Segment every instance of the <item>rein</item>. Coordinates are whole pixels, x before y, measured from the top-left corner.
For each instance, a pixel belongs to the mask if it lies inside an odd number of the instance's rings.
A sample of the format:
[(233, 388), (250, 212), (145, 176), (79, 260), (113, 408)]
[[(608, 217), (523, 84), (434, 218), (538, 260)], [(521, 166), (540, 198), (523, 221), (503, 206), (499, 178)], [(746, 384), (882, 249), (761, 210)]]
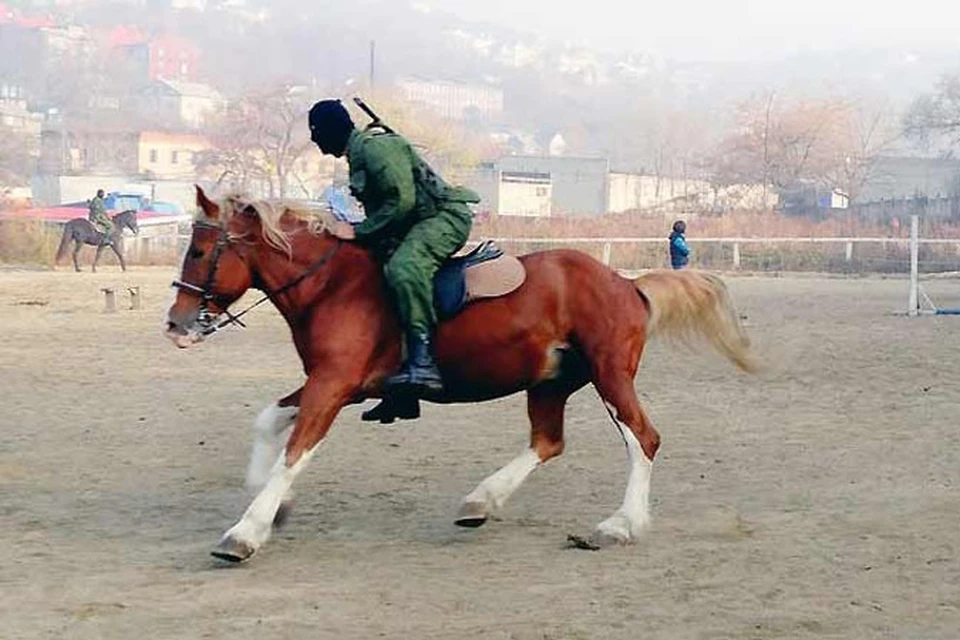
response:
[(224, 248), (231, 243), (226, 230), (223, 226), (197, 221), (193, 226), (218, 230), (219, 234), (209, 272), (203, 287), (177, 279), (170, 285), (185, 292), (196, 294), (201, 297), (200, 314), (196, 322), (202, 326), (201, 336), (208, 336), (232, 324), (245, 328), (247, 326), (239, 319), (271, 298), (279, 296), (295, 287), (308, 277), (316, 273), (332, 259), (343, 242), (338, 238), (336, 244), (326, 252), (310, 267), (275, 291), (266, 291), (264, 296), (238, 313), (233, 315), (224, 304), (221, 312), (228, 317), (216, 323), (216, 316), (209, 312), (209, 302), (221, 296), (212, 292), (219, 261)]

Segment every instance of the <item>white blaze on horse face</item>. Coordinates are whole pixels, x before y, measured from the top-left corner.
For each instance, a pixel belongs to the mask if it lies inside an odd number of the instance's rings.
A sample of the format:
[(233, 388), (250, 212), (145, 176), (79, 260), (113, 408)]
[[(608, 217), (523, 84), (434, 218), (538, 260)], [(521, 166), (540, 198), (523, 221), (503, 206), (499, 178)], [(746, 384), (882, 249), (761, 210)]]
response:
[[(614, 418), (617, 426), (625, 442), (628, 454), (629, 470), (626, 490), (622, 505), (612, 516), (596, 527), (599, 532), (623, 542), (635, 540), (649, 524), (649, 497), (652, 462), (646, 455), (632, 431), (627, 425)], [(608, 408), (612, 416), (616, 416), (615, 409), (608, 404)]]
[(487, 478), (472, 492), (465, 498), (464, 503), (472, 503), (485, 504), (489, 510), (499, 509), (509, 497), (522, 483), (541, 463), (540, 457), (534, 449), (529, 449)]
[(186, 327), (185, 333), (174, 329), (170, 328), (170, 324), (176, 324), (171, 317), (170, 311), (176, 302), (177, 293), (174, 291), (172, 299), (168, 307), (168, 311), (164, 319), (164, 336), (171, 340), (178, 348), (183, 349), (188, 348), (198, 343), (203, 341), (204, 337), (193, 325)]
[(273, 466), (265, 486), (255, 497), (239, 522), (224, 534), (224, 538), (230, 538), (248, 546), (254, 550), (258, 549), (270, 536), (273, 520), (283, 500), (288, 494), (295, 479), (304, 468), (318, 446), (304, 453), (293, 467), (287, 467), (285, 454), (281, 453)]
[(272, 467), (283, 450), (288, 435), (287, 431), (293, 426), (299, 410), (298, 406), (280, 407), (277, 403), (273, 403), (260, 412), (253, 424), (253, 444), (246, 479), (247, 489), (254, 494), (262, 489), (269, 478)]

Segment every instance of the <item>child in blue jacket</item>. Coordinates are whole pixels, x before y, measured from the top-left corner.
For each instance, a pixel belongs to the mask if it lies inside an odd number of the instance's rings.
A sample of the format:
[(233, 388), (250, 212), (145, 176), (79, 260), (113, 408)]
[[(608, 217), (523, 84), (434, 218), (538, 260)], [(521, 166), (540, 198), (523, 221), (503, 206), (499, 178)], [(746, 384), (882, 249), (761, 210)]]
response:
[(682, 269), (688, 265), (690, 250), (687, 244), (684, 236), (686, 229), (685, 221), (679, 220), (673, 224), (673, 231), (669, 238), (670, 242), (669, 246), (671, 263), (673, 269), (677, 270)]

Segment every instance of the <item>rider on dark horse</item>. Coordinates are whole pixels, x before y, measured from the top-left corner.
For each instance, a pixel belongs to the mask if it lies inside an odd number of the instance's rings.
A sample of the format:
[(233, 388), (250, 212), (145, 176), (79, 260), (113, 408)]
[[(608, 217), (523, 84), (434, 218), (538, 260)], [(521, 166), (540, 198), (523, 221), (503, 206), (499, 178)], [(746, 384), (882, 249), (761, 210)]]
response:
[(104, 191), (99, 189), (95, 197), (90, 201), (88, 218), (90, 223), (100, 236), (100, 245), (111, 244), (111, 234), (113, 230), (113, 224), (111, 218), (107, 215), (104, 199)]
[[(432, 351), (432, 339), (438, 322), (433, 300), (433, 279), (440, 266), (465, 245), (471, 231), (473, 214), (467, 203), (479, 202), (478, 195), (468, 189), (450, 186), (422, 160), (406, 139), (375, 122), (363, 131), (356, 130), (348, 112), (338, 100), (325, 100), (315, 104), (309, 114), (310, 137), (324, 154), (348, 158), (351, 192), (364, 206), (366, 219), (355, 226), (342, 222), (330, 231), (342, 239), (353, 240), (369, 248), (380, 262), (406, 337), (406, 355), (400, 371), (386, 380), (386, 393), (407, 399), (440, 393), (444, 388)], [(376, 419), (375, 409), (364, 418)]]

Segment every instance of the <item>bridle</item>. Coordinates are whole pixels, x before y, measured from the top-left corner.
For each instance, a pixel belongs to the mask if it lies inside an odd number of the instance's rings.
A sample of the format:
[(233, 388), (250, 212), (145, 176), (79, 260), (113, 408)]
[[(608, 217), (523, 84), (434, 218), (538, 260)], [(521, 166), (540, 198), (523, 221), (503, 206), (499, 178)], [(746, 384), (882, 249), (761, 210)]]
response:
[[(200, 297), (200, 310), (196, 322), (201, 328), (200, 335), (208, 336), (227, 326), (234, 324), (246, 328), (240, 318), (270, 299), (285, 293), (322, 268), (334, 255), (342, 243), (338, 237), (335, 245), (321, 256), (315, 263), (283, 286), (272, 292), (261, 286), (260, 289), (265, 291), (265, 295), (235, 315), (230, 312), (225, 297), (214, 292), (215, 280), (221, 256), (225, 248), (230, 245), (231, 241), (227, 230), (221, 225), (198, 220), (193, 223), (193, 227), (217, 230), (218, 236), (205, 282), (202, 286), (176, 279), (171, 284), (174, 288)], [(211, 312), (209, 307), (210, 301), (216, 301), (226, 318), (217, 322), (218, 315)]]

